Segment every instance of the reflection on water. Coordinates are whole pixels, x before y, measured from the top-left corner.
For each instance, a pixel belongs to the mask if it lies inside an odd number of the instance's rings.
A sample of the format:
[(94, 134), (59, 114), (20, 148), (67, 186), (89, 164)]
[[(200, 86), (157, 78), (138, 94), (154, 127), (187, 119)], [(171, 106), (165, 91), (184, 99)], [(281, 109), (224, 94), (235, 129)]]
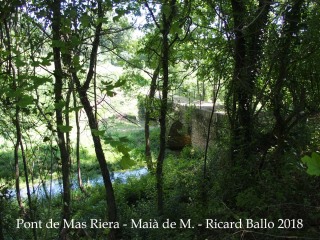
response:
[[(31, 195), (39, 197), (52, 196), (63, 193), (62, 192), (62, 180), (53, 180), (51, 181), (49, 180), (41, 184), (34, 186), (30, 186)], [(143, 175), (147, 174), (147, 168), (140, 168), (142, 169), (123, 171), (125, 172), (114, 172), (111, 174), (111, 178), (112, 182), (117, 181), (117, 182), (126, 183), (127, 179), (133, 177), (138, 178)], [(102, 176), (99, 176), (99, 177), (87, 180), (87, 185), (92, 186), (101, 185), (103, 184), (103, 180)], [(27, 191), (26, 186), (25, 188), (21, 188), (20, 192), (22, 198), (27, 198)], [(74, 189), (78, 189), (78, 184), (76, 179), (71, 180), (71, 188)], [(15, 190), (11, 190), (10, 193), (11, 196), (15, 196), (16, 194)]]

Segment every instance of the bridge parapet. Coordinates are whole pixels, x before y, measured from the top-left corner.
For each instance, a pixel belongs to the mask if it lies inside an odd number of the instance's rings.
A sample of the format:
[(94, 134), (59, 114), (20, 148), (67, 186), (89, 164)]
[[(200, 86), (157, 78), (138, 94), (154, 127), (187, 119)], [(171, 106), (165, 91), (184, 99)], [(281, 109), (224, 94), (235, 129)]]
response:
[[(175, 116), (173, 121), (172, 121), (170, 129), (175, 126), (175, 121), (180, 121), (183, 125), (182, 129), (183, 129), (184, 134), (189, 134), (191, 141), (191, 145), (195, 148), (201, 150), (205, 149), (209, 126), (212, 108), (212, 103), (202, 102), (202, 105), (195, 103), (191, 104), (183, 102), (175, 102), (175, 100), (173, 105)], [(221, 128), (225, 129), (226, 121), (227, 123), (227, 117), (223, 109), (223, 105), (219, 103), (215, 106), (215, 110), (211, 124), (210, 133), (210, 142), (212, 143), (215, 139), (219, 139), (221, 135), (219, 129)]]

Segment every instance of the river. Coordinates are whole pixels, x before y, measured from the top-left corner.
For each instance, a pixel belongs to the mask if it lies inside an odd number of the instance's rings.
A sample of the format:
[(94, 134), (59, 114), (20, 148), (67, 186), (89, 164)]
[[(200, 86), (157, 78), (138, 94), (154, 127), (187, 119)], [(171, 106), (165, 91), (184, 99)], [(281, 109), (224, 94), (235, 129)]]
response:
[[(46, 182), (31, 186), (30, 187), (31, 195), (39, 197), (37, 198), (42, 198), (46, 196), (54, 196), (62, 193), (62, 179), (55, 179), (51, 181), (50, 180), (46, 181)], [(122, 183), (126, 183), (129, 178), (133, 177), (138, 178), (142, 176), (147, 174), (148, 172), (147, 168), (143, 168), (135, 170), (129, 170), (121, 172), (112, 172), (111, 177), (112, 182), (117, 181)], [(90, 186), (103, 185), (103, 180), (102, 176), (100, 176), (95, 178), (86, 180), (85, 184)], [(78, 189), (79, 187), (76, 179), (73, 179), (71, 183), (71, 188), (74, 190)], [(27, 191), (26, 187), (20, 189), (20, 193), (22, 198), (27, 198)], [(11, 196), (15, 197), (16, 192), (13, 188), (10, 192)]]

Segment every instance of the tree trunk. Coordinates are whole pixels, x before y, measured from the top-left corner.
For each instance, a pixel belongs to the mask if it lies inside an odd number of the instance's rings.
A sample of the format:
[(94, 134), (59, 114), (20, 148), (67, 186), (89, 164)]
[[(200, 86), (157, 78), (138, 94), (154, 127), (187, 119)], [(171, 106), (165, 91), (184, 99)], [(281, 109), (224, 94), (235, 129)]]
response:
[[(60, 151), (60, 155), (62, 164), (63, 190), (63, 209), (62, 218), (69, 222), (71, 212), (70, 207), (71, 200), (70, 195), (70, 185), (69, 174), (70, 174), (69, 161), (70, 157), (66, 143), (64, 133), (61, 128), (64, 125), (62, 109), (56, 105), (55, 113), (56, 112), (57, 135), (58, 139), (58, 146)], [(54, 66), (55, 67), (54, 74), (55, 80), (54, 87), (55, 103), (60, 105), (63, 100), (62, 90), (63, 86), (63, 73), (61, 59), (61, 49), (55, 46), (53, 42), (53, 46)], [(54, 0), (52, 6), (53, 15), (52, 26), (53, 40), (56, 42), (61, 41), (60, 24), (61, 26), (61, 15), (60, 11), (61, 7), (61, 0)], [(60, 239), (65, 239), (67, 230), (61, 229)], [(61, 227), (64, 225), (61, 223)]]
[[(72, 83), (69, 83), (68, 88), (66, 95), (65, 112), (65, 122), (66, 126), (70, 126), (70, 118), (69, 114), (70, 110), (70, 105), (72, 90)], [(71, 146), (70, 131), (69, 131), (67, 132), (66, 133), (66, 144), (67, 150), (69, 154), (69, 168), (71, 169), (72, 164), (72, 160), (70, 155), (71, 151)]]
[(246, 41), (243, 29), (246, 11), (245, 10), (245, 3), (240, 0), (231, 0), (232, 5), (235, 34), (234, 57), (235, 62), (232, 83), (234, 100), (233, 98), (234, 105), (238, 105), (237, 106), (235, 117), (232, 124), (233, 128), (231, 131), (232, 137), (232, 151), (233, 157), (235, 153), (240, 154), (241, 157), (246, 158), (249, 154), (249, 147), (251, 140), (251, 131), (252, 127), (250, 107), (250, 103), (252, 88), (252, 84), (249, 80), (246, 75)]
[(234, 70), (231, 88), (232, 86), (231, 93), (233, 97), (233, 110), (235, 113), (231, 122), (231, 141), (232, 159), (248, 159), (252, 153), (252, 142), (254, 133), (253, 106), (253, 96), (254, 94), (256, 81), (261, 67), (260, 59), (261, 59), (263, 39), (269, 12), (272, 1), (259, 0), (259, 5), (255, 14), (253, 22), (245, 22), (247, 13), (245, 2), (240, 0), (231, 0), (232, 6), (234, 25), (235, 40), (234, 47)]
[[(27, 162), (23, 144), (22, 139), (21, 125), (20, 118), (20, 108), (17, 104), (20, 99), (19, 95), (16, 99), (14, 123), (16, 130), (16, 140), (14, 148), (15, 167), (16, 181), (16, 194), (18, 203), (21, 210), (23, 210), (22, 199), (21, 200), (19, 176), (20, 175), (19, 170), (19, 146), (20, 148), (23, 162), (25, 179), (26, 180), (26, 184), (28, 200), (28, 204), (30, 213), (30, 217), (31, 221), (34, 221), (34, 210), (32, 204), (31, 195), (29, 185), (29, 180), (27, 168)], [(15, 69), (12, 63), (11, 41), (11, 37), (9, 27), (6, 21), (4, 20), (5, 32), (7, 39), (7, 49), (9, 53), (7, 74), (12, 76), (12, 83), (13, 91), (18, 91), (18, 86), (17, 82)], [(37, 235), (36, 230), (34, 227), (33, 231), (34, 239), (37, 240)], [(17, 75), (19, 75), (19, 69), (18, 67)]]
[[(106, 197), (108, 212), (108, 221), (112, 222), (116, 222), (117, 218), (117, 214), (115, 198), (111, 180), (110, 176), (105, 157), (101, 143), (100, 136), (96, 135), (91, 131), (92, 139), (93, 139), (96, 156), (100, 167), (106, 191)], [(91, 130), (97, 130), (97, 122), (94, 116), (93, 108), (91, 106), (87, 96), (86, 91), (78, 89), (78, 93), (79, 93), (82, 104), (85, 110), (86, 114), (88, 118), (89, 124)], [(109, 238), (110, 240), (116, 239), (115, 229), (110, 229)]]
[(155, 70), (153, 74), (151, 83), (150, 88), (149, 96), (147, 96), (145, 101), (146, 103), (145, 126), (145, 154), (147, 166), (150, 172), (153, 172), (153, 166), (151, 154), (150, 139), (150, 129), (149, 125), (150, 123), (150, 119), (152, 103), (154, 99), (156, 88), (157, 84), (156, 83), (159, 73), (160, 69), (160, 66), (158, 66)]
[(170, 25), (172, 20), (176, 2), (177, 1), (173, 0), (169, 2), (172, 9), (170, 14), (168, 17), (163, 11), (162, 15), (162, 19), (163, 29), (161, 29), (162, 39), (162, 54), (161, 58), (163, 79), (162, 92), (161, 106), (160, 111), (160, 143), (159, 154), (157, 160), (156, 178), (157, 184), (156, 183), (157, 193), (157, 198), (158, 212), (160, 216), (163, 214), (163, 164), (165, 156), (166, 140), (166, 118), (168, 107), (168, 102), (169, 80), (169, 48), (169, 39), (168, 37), (170, 29)]
[(295, 39), (299, 34), (299, 24), (301, 21), (301, 13), (304, 0), (296, 0), (289, 6), (287, 6), (284, 16), (284, 24), (277, 49), (276, 58), (274, 62), (275, 67), (275, 81), (271, 93), (271, 104), (275, 121), (271, 131), (262, 136), (261, 140), (257, 141), (257, 145), (261, 150), (263, 157), (260, 163), (260, 168), (263, 167), (266, 155), (269, 149), (273, 146), (277, 146), (273, 158), (278, 162), (274, 165), (279, 169), (282, 163), (280, 160), (285, 144), (285, 140), (291, 130), (303, 117), (300, 115), (301, 111), (305, 110), (304, 105), (305, 97), (303, 92), (300, 94), (298, 102), (293, 102), (294, 108), (290, 115), (286, 110), (283, 97), (283, 88), (288, 87), (289, 73), (289, 66), (292, 67), (290, 63), (292, 62), (292, 50)]
[[(80, 79), (78, 77), (75, 67), (70, 65), (70, 71), (72, 75), (73, 80), (76, 85), (76, 89), (79, 95), (82, 104), (86, 113), (88, 120), (94, 145), (96, 156), (99, 163), (100, 168), (103, 179), (106, 192), (106, 197), (108, 216), (108, 221), (113, 222), (117, 222), (117, 214), (116, 203), (112, 184), (107, 164), (99, 135), (95, 134), (92, 130), (98, 130), (98, 125), (97, 120), (95, 116), (94, 110), (90, 103), (87, 93), (91, 82), (94, 76), (94, 70), (96, 63), (97, 55), (99, 46), (102, 27), (102, 22), (100, 21), (96, 27), (95, 32), (94, 39), (92, 45), (92, 49), (90, 54), (90, 58), (89, 67), (85, 82), (81, 85)], [(114, 240), (117, 239), (117, 233), (116, 229), (111, 228), (108, 236), (110, 240)], [(98, 0), (98, 17), (103, 18), (102, 2)]]
[[(13, 121), (14, 121), (16, 129), (16, 141), (14, 145), (14, 150), (15, 170), (15, 180), (16, 196), (17, 200), (20, 210), (23, 210), (23, 206), (21, 198), (20, 189), (20, 180), (19, 159), (19, 147), (20, 143), (19, 142), (17, 125), (19, 112), (19, 108), (20, 107), (16, 106), (15, 117)], [(12, 75), (13, 81), (13, 91), (16, 91), (17, 89), (15, 78), (15, 74), (12, 62), (11, 38), (10, 31), (10, 30), (7, 22), (4, 18), (5, 37), (6, 35), (7, 40), (6, 45), (6, 49), (9, 54), (8, 59), (8, 63), (6, 71), (9, 77)]]
[[(277, 170), (283, 168), (284, 163), (281, 159), (285, 146), (285, 140), (290, 132), (291, 128), (301, 120), (300, 111), (301, 113), (302, 109), (294, 109), (292, 113), (288, 114), (285, 110), (286, 109), (283, 103), (284, 101), (283, 90), (288, 84), (289, 67), (292, 60), (291, 58), (292, 46), (295, 36), (299, 36), (299, 24), (301, 21), (301, 8), (303, 4), (304, 0), (297, 0), (293, 2), (290, 11), (288, 9), (285, 13), (284, 20), (285, 20), (280, 41), (279, 52), (277, 66), (278, 75), (276, 78), (272, 101), (273, 107), (273, 114), (275, 119), (275, 123), (273, 128), (272, 133), (273, 138), (268, 147), (269, 149), (272, 145), (276, 145), (276, 150), (274, 154), (274, 158), (277, 162)], [(298, 101), (304, 101), (302, 98)], [(296, 120), (292, 122), (292, 119), (296, 119)]]
[(76, 153), (77, 171), (77, 175), (78, 183), (79, 187), (82, 192), (86, 192), (85, 191), (82, 180), (81, 171), (80, 152), (80, 133), (79, 114), (79, 110), (77, 109), (77, 105), (76, 94), (73, 86), (72, 92), (73, 96), (73, 106), (75, 109), (75, 113), (76, 131)]
[[(19, 148), (20, 142), (19, 144), (19, 139), (17, 138), (15, 143), (14, 150), (15, 168), (15, 180), (16, 196), (19, 207), (22, 211), (23, 208), (20, 191), (20, 179), (19, 161)], [(16, 132), (17, 130), (17, 125), (16, 127)]]
[[(24, 169), (24, 171), (26, 183), (27, 192), (29, 209), (30, 211), (30, 217), (31, 221), (35, 221), (35, 210), (33, 207), (31, 196), (30, 188), (29, 185), (29, 181), (27, 165), (27, 161), (25, 152), (22, 140), (22, 136), (20, 128), (20, 122), (19, 125), (19, 130), (17, 135), (18, 135), (20, 146), (22, 157)], [(32, 228), (34, 239), (37, 240), (37, 232), (36, 228)]]

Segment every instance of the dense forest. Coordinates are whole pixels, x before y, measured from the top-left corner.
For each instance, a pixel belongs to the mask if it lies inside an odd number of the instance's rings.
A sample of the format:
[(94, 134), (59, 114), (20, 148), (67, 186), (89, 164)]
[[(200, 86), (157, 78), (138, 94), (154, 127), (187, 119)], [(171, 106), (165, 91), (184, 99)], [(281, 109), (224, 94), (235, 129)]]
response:
[(133, 1), (115, 0), (0, 0), (0, 174), (0, 240), (19, 239), (284, 239), (320, 239), (320, 67), (320, 5), (318, 0), (184, 0)]

